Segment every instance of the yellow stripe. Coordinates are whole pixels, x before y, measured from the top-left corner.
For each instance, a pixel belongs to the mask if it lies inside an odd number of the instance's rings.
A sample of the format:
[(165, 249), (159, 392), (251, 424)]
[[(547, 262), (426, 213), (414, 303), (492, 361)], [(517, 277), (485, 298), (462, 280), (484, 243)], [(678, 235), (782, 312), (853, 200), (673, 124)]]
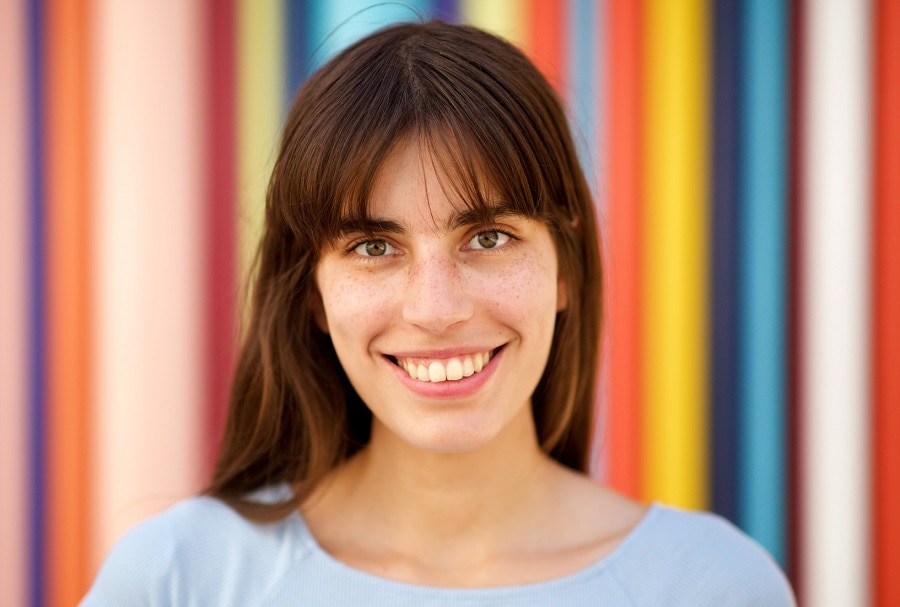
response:
[[(285, 74), (283, 55), (283, 3), (279, 0), (238, 0), (237, 11), (238, 60), (237, 133), (237, 183), (238, 193), (237, 234), (237, 264), (239, 286), (245, 285), (262, 231), (264, 219), (265, 193), (276, 155), (282, 122)], [(247, 311), (246, 301), (241, 301), (238, 305)]]
[(703, 0), (663, 1), (648, 1), (645, 14), (645, 197), (645, 330), (645, 430), (644, 485), (645, 497), (688, 508), (704, 508), (707, 502), (707, 465), (706, 448), (707, 412), (705, 386), (706, 332), (707, 174), (707, 6)]
[(499, 35), (519, 47), (523, 47), (527, 40), (527, 14), (530, 3), (519, 0), (460, 0), (460, 13), (464, 22)]

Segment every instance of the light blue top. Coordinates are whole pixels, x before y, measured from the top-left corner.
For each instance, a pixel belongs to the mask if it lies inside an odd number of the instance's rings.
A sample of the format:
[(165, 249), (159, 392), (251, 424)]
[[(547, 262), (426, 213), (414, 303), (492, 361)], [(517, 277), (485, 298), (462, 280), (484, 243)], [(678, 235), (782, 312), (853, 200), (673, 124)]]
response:
[(659, 605), (723, 606), (752, 605), (775, 607), (796, 605), (787, 580), (770, 556), (747, 536), (718, 516), (653, 505), (642, 520), (613, 552), (579, 572), (555, 580), (522, 586), (472, 589), (433, 588), (386, 580), (342, 564), (320, 548), (297, 512), (274, 524), (251, 523), (214, 498), (197, 497), (185, 501), (134, 528), (110, 552), (82, 607), (116, 606), (308, 606), (483, 606), (515, 605), (616, 606)]

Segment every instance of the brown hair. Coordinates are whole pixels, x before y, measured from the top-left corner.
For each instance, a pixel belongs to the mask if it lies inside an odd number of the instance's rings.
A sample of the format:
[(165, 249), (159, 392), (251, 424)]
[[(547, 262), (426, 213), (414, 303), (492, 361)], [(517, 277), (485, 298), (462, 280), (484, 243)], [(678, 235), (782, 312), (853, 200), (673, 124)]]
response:
[[(265, 228), (259, 248), (251, 317), (236, 369), (224, 439), (208, 493), (228, 501), (247, 516), (260, 520), (275, 519), (295, 509), (325, 475), (368, 441), (372, 415), (348, 382), (328, 337), (315, 324), (312, 307), (316, 297), (314, 271), (320, 254), (338, 234), (342, 219), (350, 215), (365, 223), (369, 193), (383, 161), (397, 145), (413, 137), (430, 150), (447, 182), (473, 210), (488, 218), (498, 199), (523, 215), (546, 222), (557, 246), (560, 273), (568, 288), (566, 309), (559, 313), (548, 363), (531, 401), (540, 445), (552, 457), (575, 470), (586, 471), (590, 448), (599, 342), (601, 270), (595, 217), (589, 189), (581, 171), (561, 103), (552, 88), (523, 54), (507, 42), (475, 28), (432, 22), (396, 25), (377, 32), (347, 48), (314, 74), (299, 91), (290, 111), (267, 194)], [(291, 498), (273, 505), (249, 501), (247, 493), (276, 483), (287, 483), (294, 489)]]

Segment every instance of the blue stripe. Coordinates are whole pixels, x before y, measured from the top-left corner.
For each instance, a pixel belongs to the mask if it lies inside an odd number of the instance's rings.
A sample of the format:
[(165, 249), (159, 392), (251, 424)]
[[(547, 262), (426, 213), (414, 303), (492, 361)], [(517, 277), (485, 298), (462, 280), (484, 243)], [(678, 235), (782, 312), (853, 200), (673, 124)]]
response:
[(327, 2), (312, 2), (309, 7), (309, 24), (307, 46), (311, 70), (317, 69), (336, 53), (361, 38), (379, 29), (396, 22), (416, 22), (430, 18), (432, 7), (429, 0), (406, 0), (402, 3), (374, 1), (367, 3), (362, 3), (357, 0), (331, 0)]
[(744, 36), (743, 62), (745, 111), (742, 140), (742, 165), (745, 169), (741, 190), (743, 256), (741, 276), (743, 300), (741, 308), (742, 344), (741, 418), (742, 508), (740, 524), (781, 563), (785, 563), (786, 460), (785, 439), (786, 414), (785, 355), (786, 223), (787, 102), (786, 88), (787, 8), (783, 0), (757, 0), (746, 3), (743, 14)]
[(284, 43), (285, 59), (284, 63), (287, 74), (285, 106), (288, 107), (296, 94), (298, 88), (310, 74), (310, 68), (307, 37), (309, 18), (309, 2), (302, 0), (286, 0), (284, 8), (285, 20)]
[(711, 306), (712, 320), (711, 343), (711, 493), (713, 510), (737, 524), (740, 499), (738, 472), (738, 443), (739, 435), (738, 390), (740, 339), (738, 306), (740, 301), (739, 258), (739, 210), (741, 102), (741, 29), (740, 24), (741, 0), (717, 0), (714, 7), (713, 48), (713, 126), (711, 240)]
[(599, 37), (597, 33), (600, 12), (603, 8), (603, 2), (599, 0), (569, 0), (566, 7), (567, 57), (569, 80), (569, 89), (562, 93), (567, 96), (567, 103), (572, 122), (573, 134), (582, 168), (593, 191), (597, 193), (599, 179), (597, 169), (599, 158), (597, 134), (598, 124), (598, 108), (600, 104), (600, 92), (598, 74), (598, 55)]
[(29, 357), (29, 453), (30, 457), (29, 484), (30, 515), (29, 522), (30, 568), (29, 591), (32, 607), (42, 607), (45, 603), (45, 515), (46, 509), (45, 480), (45, 407), (46, 403), (45, 384), (45, 238), (43, 152), (44, 131), (43, 118), (45, 100), (43, 82), (44, 43), (42, 27), (43, 1), (34, 0), (28, 3), (29, 106), (30, 112), (28, 119), (30, 145), (29, 198), (29, 311), (30, 352)]

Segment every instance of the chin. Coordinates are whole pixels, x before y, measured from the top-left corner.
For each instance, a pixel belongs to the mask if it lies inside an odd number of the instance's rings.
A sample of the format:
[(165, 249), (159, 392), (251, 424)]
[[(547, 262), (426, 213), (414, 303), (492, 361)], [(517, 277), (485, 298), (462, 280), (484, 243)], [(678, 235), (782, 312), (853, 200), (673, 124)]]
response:
[(498, 432), (487, 428), (455, 427), (441, 427), (427, 430), (419, 426), (410, 432), (399, 435), (401, 440), (416, 449), (437, 454), (459, 454), (475, 452), (493, 442), (498, 437)]

